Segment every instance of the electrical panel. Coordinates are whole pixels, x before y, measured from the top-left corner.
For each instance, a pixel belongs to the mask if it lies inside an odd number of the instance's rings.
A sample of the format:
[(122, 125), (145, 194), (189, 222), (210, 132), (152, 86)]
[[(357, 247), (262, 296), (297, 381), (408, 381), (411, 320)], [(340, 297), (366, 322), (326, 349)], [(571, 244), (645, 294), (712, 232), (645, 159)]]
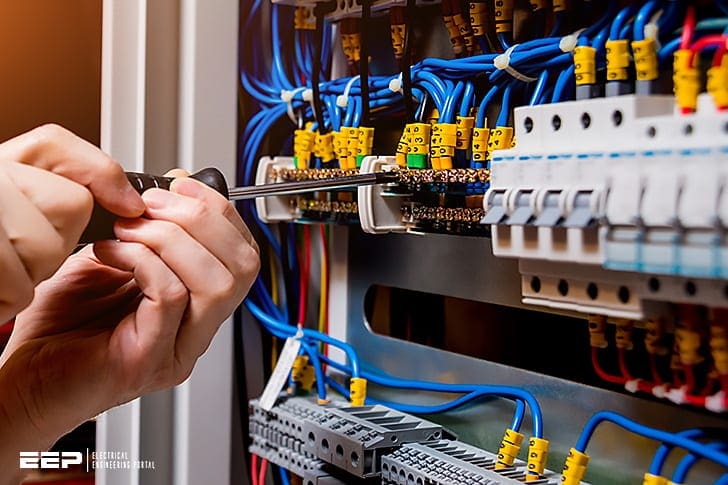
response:
[[(388, 171), (388, 183), (263, 198), (239, 207), (263, 249), (263, 270), (246, 302), (244, 317), (261, 323), (265, 375), (280, 397), (273, 404), (251, 399), (246, 434), (253, 459), (277, 466), (282, 484), (293, 474), (308, 483), (456, 484), (515, 483), (728, 483), (728, 174), (728, 3), (669, 0), (611, 1), (260, 0), (242, 3), (239, 180), (242, 185), (301, 182)], [(301, 343), (297, 355), (284, 355), (289, 341)], [(253, 469), (254, 485), (266, 477)]]

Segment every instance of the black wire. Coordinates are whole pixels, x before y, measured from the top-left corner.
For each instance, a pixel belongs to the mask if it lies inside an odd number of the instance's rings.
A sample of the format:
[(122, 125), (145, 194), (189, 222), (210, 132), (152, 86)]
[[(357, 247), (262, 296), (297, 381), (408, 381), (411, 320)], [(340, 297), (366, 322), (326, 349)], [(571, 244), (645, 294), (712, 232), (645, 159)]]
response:
[(414, 23), (414, 12), (416, 4), (416, 0), (407, 0), (405, 15), (405, 27), (404, 50), (403, 56), (400, 62), (400, 70), (402, 74), (402, 84), (406, 122), (410, 123), (414, 122), (414, 113), (412, 105), (412, 81), (411, 74), (413, 34), (412, 30)]
[(296, 313), (296, 303), (295, 292), (292, 279), (294, 275), (289, 257), (289, 235), (288, 223), (283, 222), (279, 224), (281, 244), (281, 254), (283, 273), (284, 288), (288, 317), (288, 321), (290, 325), (296, 325), (297, 316)]
[(322, 67), (322, 58), (324, 27), (324, 17), (327, 12), (327, 4), (318, 4), (314, 11), (316, 19), (314, 46), (314, 53), (312, 79), (312, 86), (314, 114), (318, 127), (319, 133), (326, 133), (327, 131), (324, 124), (323, 109), (321, 101), (319, 85)]
[(371, 16), (371, 0), (361, 0), (362, 12), (362, 16), (360, 28), (360, 79), (362, 107), (361, 126), (368, 126), (370, 114), (369, 99), (369, 58), (368, 47), (369, 27)]

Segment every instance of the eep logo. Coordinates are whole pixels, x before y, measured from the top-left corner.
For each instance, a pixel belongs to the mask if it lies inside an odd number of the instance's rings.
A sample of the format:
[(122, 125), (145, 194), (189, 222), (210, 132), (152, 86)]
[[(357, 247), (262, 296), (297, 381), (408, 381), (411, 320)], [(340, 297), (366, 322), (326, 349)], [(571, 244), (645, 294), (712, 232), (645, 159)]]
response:
[(66, 469), (73, 465), (78, 465), (82, 463), (83, 456), (81, 452), (26, 452), (20, 451), (19, 466), (22, 469)]

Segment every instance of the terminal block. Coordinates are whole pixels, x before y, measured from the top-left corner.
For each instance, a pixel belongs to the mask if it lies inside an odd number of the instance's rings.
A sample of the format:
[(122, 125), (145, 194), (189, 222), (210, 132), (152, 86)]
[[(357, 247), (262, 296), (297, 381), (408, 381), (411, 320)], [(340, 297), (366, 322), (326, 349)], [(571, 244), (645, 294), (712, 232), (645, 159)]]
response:
[(485, 213), (482, 206), (482, 194), (489, 181), (489, 171), (485, 169), (410, 169), (398, 166), (395, 157), (386, 156), (364, 158), (361, 169), (362, 173), (370, 173), (382, 171), (396, 171), (399, 176), (399, 183), (385, 186), (361, 186), (358, 191), (358, 198), (361, 226), (364, 231), (375, 234), (393, 232), (428, 233), (437, 233), (482, 236), (488, 235), (488, 228), (480, 223)]
[[(497, 455), (463, 443), (449, 440), (438, 440), (427, 442), (406, 444), (390, 454), (382, 458), (382, 485), (408, 485), (412, 484), (431, 485), (514, 485), (524, 483), (526, 475), (526, 463), (517, 459), (514, 466), (499, 471), (494, 470)], [(556, 485), (560, 479), (560, 475), (547, 470), (540, 479), (532, 480), (526, 483)]]
[(413, 416), (395, 411), (383, 406), (371, 406), (332, 408), (326, 409), (325, 415), (304, 420), (303, 429), (306, 438), (303, 450), (360, 478), (379, 477), (381, 457), (406, 443), (440, 439), (454, 436), (440, 425)]
[(309, 400), (302, 398), (282, 398), (278, 404), (269, 412), (260, 407), (257, 400), (250, 401), (249, 406), (250, 431), (251, 441), (250, 452), (258, 455), (277, 465), (281, 466), (300, 476), (322, 469), (327, 464), (303, 449), (303, 432), (302, 423), (305, 419), (324, 415), (324, 408)]

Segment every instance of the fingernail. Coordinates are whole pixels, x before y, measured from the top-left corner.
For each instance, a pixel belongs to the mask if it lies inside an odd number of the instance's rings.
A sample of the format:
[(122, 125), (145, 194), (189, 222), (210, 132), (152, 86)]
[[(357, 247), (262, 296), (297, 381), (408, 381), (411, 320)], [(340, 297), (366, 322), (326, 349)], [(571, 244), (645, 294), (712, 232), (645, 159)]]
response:
[(142, 194), (142, 198), (147, 208), (156, 209), (161, 208), (165, 206), (169, 198), (169, 194), (165, 190), (159, 189), (151, 189), (146, 191)]
[(140, 214), (144, 212), (145, 206), (144, 201), (138, 192), (130, 185), (126, 185), (123, 190), (122, 196), (127, 200), (127, 204), (132, 211), (136, 211)]
[(176, 178), (172, 183), (170, 189), (174, 192), (183, 195), (191, 197), (197, 197), (200, 195), (202, 188), (200, 182), (187, 178)]

